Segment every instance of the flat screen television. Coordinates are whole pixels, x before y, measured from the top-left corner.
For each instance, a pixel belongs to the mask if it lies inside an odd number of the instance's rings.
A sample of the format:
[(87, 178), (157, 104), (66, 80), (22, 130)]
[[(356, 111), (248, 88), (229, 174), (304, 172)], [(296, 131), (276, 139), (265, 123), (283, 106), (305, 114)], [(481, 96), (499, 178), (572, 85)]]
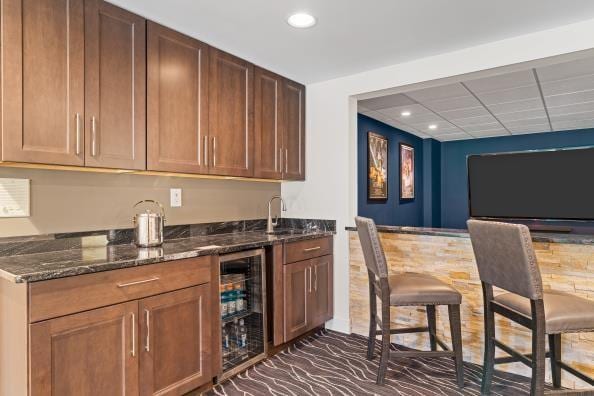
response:
[(494, 154), (471, 155), (467, 157), (469, 201), (470, 216), (474, 218), (556, 220), (577, 220), (585, 221), (594, 220), (594, 147), (583, 148)]

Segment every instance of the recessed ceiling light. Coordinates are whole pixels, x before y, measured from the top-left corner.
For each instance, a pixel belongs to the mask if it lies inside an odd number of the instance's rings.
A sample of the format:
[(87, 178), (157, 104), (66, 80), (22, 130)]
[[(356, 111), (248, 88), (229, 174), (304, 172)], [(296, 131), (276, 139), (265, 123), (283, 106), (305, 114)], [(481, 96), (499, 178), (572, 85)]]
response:
[(296, 13), (292, 15), (287, 19), (288, 24), (296, 28), (306, 28), (313, 27), (317, 22), (315, 17), (309, 14), (305, 13)]
[(432, 130), (433, 130), (437, 129), (437, 125), (435, 124), (431, 124), (427, 127)]
[(402, 113), (401, 111), (401, 116), (406, 117), (410, 116), (411, 114), (411, 112), (409, 111), (403, 111)]

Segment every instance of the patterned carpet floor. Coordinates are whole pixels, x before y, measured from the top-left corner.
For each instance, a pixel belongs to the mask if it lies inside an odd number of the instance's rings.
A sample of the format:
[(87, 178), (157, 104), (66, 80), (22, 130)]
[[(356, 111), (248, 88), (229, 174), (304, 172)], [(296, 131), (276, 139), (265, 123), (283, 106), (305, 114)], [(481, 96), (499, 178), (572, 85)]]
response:
[[(438, 395), (480, 395), (481, 367), (473, 364), (465, 364), (465, 389), (458, 389), (455, 379), (454, 364), (451, 358), (423, 359), (390, 359), (384, 387), (375, 384), (379, 354), (379, 344), (376, 343), (376, 358), (371, 361), (366, 360), (366, 338), (355, 335), (346, 335), (329, 331), (323, 331), (298, 342), (290, 348), (215, 387), (206, 395), (254, 395), (292, 396), (311, 395), (407, 395), (415, 396)], [(512, 396), (529, 394), (530, 380), (525, 377), (500, 372), (495, 372), (492, 395)]]

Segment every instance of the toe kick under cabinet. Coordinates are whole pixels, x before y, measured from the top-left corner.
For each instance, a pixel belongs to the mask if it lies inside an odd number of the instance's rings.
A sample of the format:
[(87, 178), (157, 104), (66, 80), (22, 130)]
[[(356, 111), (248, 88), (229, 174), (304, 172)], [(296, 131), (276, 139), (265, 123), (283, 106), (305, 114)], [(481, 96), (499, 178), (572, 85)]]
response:
[(210, 382), (212, 378), (212, 346), (211, 330), (213, 256), (196, 258), (31, 283), (25, 286), (28, 295), (22, 301), (28, 301), (28, 384), (10, 383), (10, 379), (3, 378), (0, 394), (63, 395), (180, 395)]
[(288, 342), (305, 333), (317, 327), (321, 326), (333, 316), (333, 242), (332, 237), (325, 237), (316, 239), (287, 243), (284, 247), (283, 274), (284, 328), (283, 342)]

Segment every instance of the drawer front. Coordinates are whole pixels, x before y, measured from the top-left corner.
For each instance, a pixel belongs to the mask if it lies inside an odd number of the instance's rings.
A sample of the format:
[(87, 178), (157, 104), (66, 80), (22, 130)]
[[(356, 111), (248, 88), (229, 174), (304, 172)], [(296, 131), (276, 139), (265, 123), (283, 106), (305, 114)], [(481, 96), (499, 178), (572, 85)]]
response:
[(209, 282), (212, 256), (206, 256), (197, 258), (180, 260), (131, 268), (116, 270), (32, 283), (29, 286), (29, 319), (31, 323), (105, 306), (142, 298), (166, 292)]
[(285, 258), (284, 263), (287, 264), (300, 261), (332, 254), (333, 250), (332, 237), (325, 237), (321, 238), (287, 243), (285, 245)]

